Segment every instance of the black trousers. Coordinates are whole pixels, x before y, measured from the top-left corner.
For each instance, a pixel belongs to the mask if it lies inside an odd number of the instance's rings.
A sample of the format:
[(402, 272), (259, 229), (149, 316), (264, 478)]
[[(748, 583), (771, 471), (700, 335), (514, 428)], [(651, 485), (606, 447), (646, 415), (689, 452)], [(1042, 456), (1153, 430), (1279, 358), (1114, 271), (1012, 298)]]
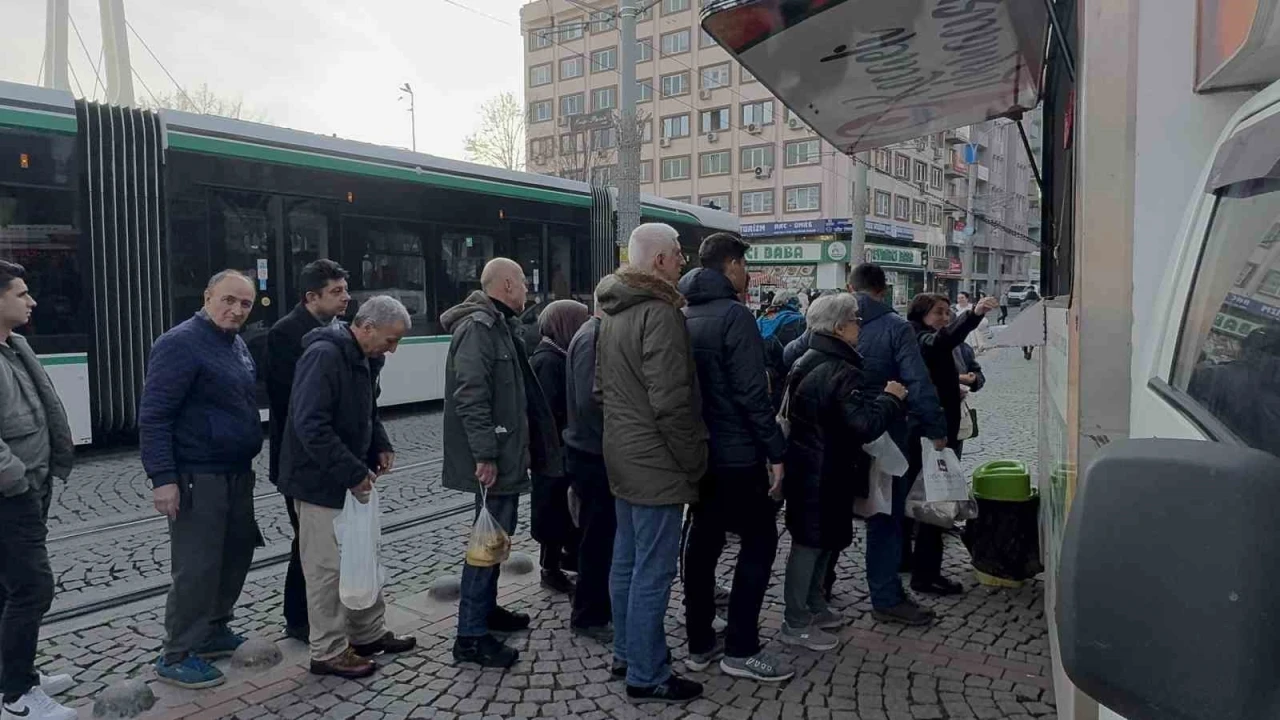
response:
[(54, 594), (54, 580), (49, 563), (46, 544), (47, 535), (42, 498), (37, 491), (28, 491), (18, 496), (0, 498), (0, 585), (0, 691), (6, 699), (16, 699), (37, 686), (39, 679), (34, 667), (42, 617), (50, 608)]
[[(912, 519), (904, 517), (902, 521), (903, 559), (909, 558), (913, 584), (926, 584), (940, 578), (944, 546), (943, 541), (944, 529), (927, 523), (917, 523)], [(922, 466), (922, 452), (919, 442), (915, 441), (911, 446), (909, 461), (908, 477), (914, 482), (919, 476)], [(954, 441), (948, 445), (958, 457), (962, 457), (963, 441)], [(914, 549), (912, 537), (913, 528), (915, 532)]]
[(711, 651), (715, 643), (714, 633), (716, 570), (729, 531), (739, 535), (740, 546), (730, 594), (725, 645), (726, 655), (737, 658), (750, 657), (760, 651), (758, 631), (760, 610), (771, 576), (778, 543), (777, 516), (778, 504), (768, 496), (769, 482), (766, 467), (762, 464), (754, 467), (711, 469), (701, 482), (699, 502), (691, 508), (691, 521), (684, 558), (684, 575), (686, 622), (690, 653)]
[(299, 547), (299, 521), (295, 504), (291, 499), (281, 497), (284, 499), (293, 533), (290, 558), (286, 576), (283, 601), (283, 611), (287, 628), (302, 630), (309, 628), (309, 622), (305, 578), (303, 573)]
[(575, 592), (572, 601), (571, 626), (585, 628), (606, 626), (612, 621), (612, 611), (609, 586), (616, 526), (615, 502), (610, 490), (603, 457), (567, 448), (567, 467), (573, 487), (580, 500), (579, 522), (581, 535), (577, 561), (578, 572)]

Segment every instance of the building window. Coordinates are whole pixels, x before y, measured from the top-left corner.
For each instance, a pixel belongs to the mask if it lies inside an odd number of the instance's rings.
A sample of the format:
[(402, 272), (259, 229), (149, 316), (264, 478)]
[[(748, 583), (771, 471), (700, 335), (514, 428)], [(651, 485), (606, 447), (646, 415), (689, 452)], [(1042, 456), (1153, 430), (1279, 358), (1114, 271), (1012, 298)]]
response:
[(544, 100), (531, 103), (529, 113), (530, 123), (538, 123), (548, 121), (552, 119), (552, 101), (548, 100)]
[(667, 199), (673, 202), (682, 203), (689, 203), (691, 197), (687, 196), (671, 196), (666, 198)]
[(979, 274), (985, 274), (989, 272), (990, 258), (988, 251), (975, 251), (973, 255), (974, 265), (974, 271)]
[(701, 89), (712, 89), (726, 87), (730, 86), (730, 68), (729, 64), (725, 63), (701, 69), (700, 75)]
[(685, 11), (690, 8), (690, 0), (662, 0), (662, 15)]
[(653, 89), (650, 81), (637, 81), (637, 103), (652, 101)]
[(664, 56), (668, 56), (690, 52), (690, 31), (687, 29), (677, 31), (664, 34), (660, 37), (661, 51)]
[(821, 188), (817, 185), (799, 187), (785, 189), (785, 212), (817, 211), (820, 209), (820, 202)]
[(530, 159), (536, 164), (542, 164), (555, 156), (556, 144), (556, 138), (552, 137), (546, 137), (544, 138), (536, 138), (530, 141), (529, 152)]
[(882, 172), (887, 173), (892, 173), (892, 156), (890, 152), (883, 150), (876, 150), (874, 159), (875, 167)]
[(928, 166), (922, 161), (916, 160), (913, 164), (914, 177), (913, 175), (914, 182), (922, 184), (928, 181)]
[(746, 127), (750, 125), (764, 126), (773, 124), (773, 101), (761, 101), (763, 102), (746, 103), (742, 104), (741, 108), (742, 118), (742, 126)]
[(661, 76), (662, 97), (672, 97), (685, 95), (689, 93), (689, 72), (683, 72), (670, 75)]
[(756, 78), (750, 73), (749, 73), (745, 67), (740, 68), (740, 80), (741, 84), (746, 84), (753, 83), (757, 82)]
[(575, 94), (564, 96), (560, 98), (560, 116), (570, 116), (583, 113), (585, 109), (584, 104), (585, 99), (583, 93), (575, 93)]
[(895, 176), (901, 179), (910, 180), (910, 164), (911, 160), (908, 156), (900, 154), (895, 154), (894, 159), (895, 163), (894, 172)]
[(894, 216), (896, 220), (906, 221), (910, 221), (910, 199), (902, 196), (894, 196)]
[(650, 39), (642, 39), (637, 41), (637, 62), (645, 62), (652, 59), (653, 49)]
[(788, 142), (785, 146), (785, 167), (791, 167), (816, 164), (820, 163), (820, 142), (816, 139)]
[(559, 135), (559, 142), (560, 154), (564, 156), (572, 156), (581, 150), (581, 135), (569, 133)]
[(593, 51), (591, 55), (591, 71), (594, 73), (613, 70), (616, 68), (617, 60), (617, 49), (614, 47)]
[(773, 152), (775, 148), (771, 145), (760, 145), (741, 149), (740, 166), (742, 172), (754, 172), (756, 167), (772, 167), (774, 157)]
[(595, 167), (591, 169), (591, 179), (593, 184), (604, 186), (611, 185), (615, 174), (616, 166), (609, 165), (605, 166)]
[(591, 32), (594, 33), (607, 32), (615, 29), (616, 25), (616, 15), (614, 11), (610, 10), (593, 12), (590, 16)]
[(939, 227), (942, 225), (943, 209), (941, 205), (930, 205), (929, 210), (929, 225)]
[(1273, 297), (1280, 297), (1280, 271), (1272, 270), (1265, 275), (1258, 287), (1257, 292), (1263, 294)]
[(887, 191), (875, 190), (875, 200), (874, 213), (876, 216), (888, 218), (891, 214), (892, 196)]
[(530, 32), (528, 37), (529, 49), (532, 51), (550, 47), (552, 44), (550, 30), (546, 28), (540, 28)]
[(716, 209), (727, 212), (731, 210), (731, 196), (727, 194), (717, 194), (713, 195), (704, 195), (699, 197), (699, 205), (705, 207)]
[(576, 57), (565, 58), (560, 61), (560, 80), (566, 80), (581, 77), (584, 73), (584, 62), (582, 56), (574, 56)]
[(530, 67), (529, 72), (529, 83), (530, 87), (536, 87), (549, 84), (553, 81), (551, 65), (548, 63)]
[(690, 156), (680, 156), (678, 157), (663, 158), (661, 161), (661, 178), (663, 181), (689, 179), (690, 175)]
[(705, 48), (715, 46), (716, 44), (715, 40), (704, 30), (700, 30), (700, 48)]
[(940, 168), (935, 166), (930, 168), (930, 186), (935, 189), (941, 189), (943, 182), (943, 170)]
[(645, 160), (640, 163), (640, 182), (643, 184), (653, 183), (652, 160)]
[(731, 155), (729, 150), (704, 153), (700, 155), (700, 176), (704, 177), (729, 174), (731, 171)]
[(927, 216), (927, 204), (922, 201), (912, 201), (912, 222), (916, 224), (922, 225), (926, 224)]
[(671, 138), (677, 138), (688, 137), (690, 133), (688, 114), (681, 114), (662, 118), (662, 137)]
[(652, 143), (652, 138), (653, 124), (652, 120), (645, 119), (640, 126), (641, 130), (641, 139), (642, 143)]
[(585, 23), (580, 19), (575, 19), (565, 23), (561, 26), (560, 35), (564, 41), (581, 39), (584, 35), (584, 31)]
[(591, 146), (593, 150), (602, 150), (614, 148), (618, 145), (617, 129), (613, 127), (599, 128), (591, 130)]
[(712, 110), (702, 111), (700, 114), (700, 131), (705, 134), (710, 132), (723, 131), (728, 129), (730, 120), (729, 113), (729, 107)]
[(745, 191), (740, 194), (740, 211), (742, 215), (750, 215), (773, 214), (773, 190), (758, 190), (756, 191)]
[(614, 85), (613, 87), (599, 88), (592, 91), (592, 110), (597, 111), (613, 109), (617, 106), (617, 89)]

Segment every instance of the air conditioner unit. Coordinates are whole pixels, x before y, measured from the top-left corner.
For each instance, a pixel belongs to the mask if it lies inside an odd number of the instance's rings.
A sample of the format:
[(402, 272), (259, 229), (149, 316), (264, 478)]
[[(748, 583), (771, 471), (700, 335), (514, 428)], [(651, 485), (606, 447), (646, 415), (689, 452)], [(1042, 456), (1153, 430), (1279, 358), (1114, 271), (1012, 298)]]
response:
[(754, 168), (755, 177), (762, 179), (771, 177), (773, 170), (773, 166), (761, 165)]
[(567, 127), (569, 123), (569, 118), (566, 116), (562, 116), (558, 118), (558, 126), (563, 127)]
[(788, 122), (789, 128), (793, 129), (799, 129), (802, 127), (802, 123), (799, 118), (792, 117)]
[(700, 99), (704, 100), (708, 100), (712, 99), (712, 89), (701, 89), (699, 95)]
[(671, 142), (671, 138), (665, 136), (660, 138), (659, 143), (660, 147), (666, 148), (670, 146)]
[(750, 123), (747, 127), (747, 132), (750, 134), (757, 135), (761, 133), (762, 131), (761, 127), (755, 123)]
[(709, 143), (716, 143), (718, 140), (718, 134), (713, 131), (707, 133), (706, 138)]

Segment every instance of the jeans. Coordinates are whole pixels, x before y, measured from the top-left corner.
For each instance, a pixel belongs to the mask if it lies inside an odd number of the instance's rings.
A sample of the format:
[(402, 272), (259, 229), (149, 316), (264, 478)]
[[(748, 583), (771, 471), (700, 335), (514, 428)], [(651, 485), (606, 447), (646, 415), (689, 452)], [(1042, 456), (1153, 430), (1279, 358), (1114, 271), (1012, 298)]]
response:
[(572, 601), (571, 626), (579, 628), (601, 627), (609, 624), (612, 616), (609, 582), (617, 524), (615, 502), (609, 488), (603, 457), (580, 452), (568, 447), (567, 454), (568, 466), (574, 489), (580, 500), (579, 518), (581, 534), (576, 588)]
[(713, 469), (702, 479), (699, 502), (691, 508), (691, 524), (685, 549), (683, 575), (685, 590), (686, 622), (690, 653), (708, 653), (715, 645), (715, 635), (712, 624), (715, 614), (716, 569), (726, 541), (726, 531), (737, 534), (741, 541), (731, 588), (725, 646), (726, 656), (737, 658), (751, 657), (760, 651), (758, 632), (760, 610), (771, 576), (778, 543), (777, 504), (768, 496), (769, 480), (764, 464), (752, 467)]
[(291, 553), (286, 575), (283, 599), (283, 610), (287, 628), (304, 629), (309, 626), (306, 585), (300, 554), (300, 540), (298, 511), (293, 500), (285, 498), (286, 508), (294, 535), (291, 548)]
[(235, 474), (179, 474), (180, 505), (177, 518), (169, 522), (171, 545), (171, 586), (167, 600), (165, 616), (166, 639), (163, 652), (166, 662), (178, 662), (201, 647), (213, 632), (227, 629), (253, 559), (255, 547), (264, 544), (255, 519), (253, 494), (256, 476), (251, 472)]
[[(489, 567), (476, 567), (464, 562), (461, 578), (457, 637), (462, 638), (478, 638), (489, 634), (488, 618), (497, 606), (497, 589), (500, 573), (500, 564)], [(519, 503), (519, 495), (496, 495), (488, 494), (485, 505), (500, 526), (512, 537), (515, 533)], [(478, 517), (481, 506), (481, 495), (477, 493), (475, 499), (476, 516)]]
[[(901, 558), (911, 557), (912, 583), (926, 585), (942, 577), (941, 569), (944, 547), (943, 539), (944, 529), (927, 523), (917, 523), (913, 520), (905, 517), (902, 520), (902, 541)], [(922, 449), (918, 441), (913, 444), (909, 460), (908, 478), (914, 483), (922, 468)], [(963, 451), (963, 441), (953, 441), (948, 445), (960, 458)], [(912, 540), (913, 530), (915, 535), (914, 548)]]
[(54, 580), (49, 563), (46, 544), (47, 530), (43, 517), (41, 497), (34, 491), (28, 491), (20, 495), (0, 498), (0, 583), (0, 689), (6, 700), (20, 697), (38, 685), (39, 679), (34, 667), (42, 618), (51, 606), (54, 594)]
[(827, 610), (827, 604), (822, 593), (825, 571), (836, 551), (807, 547), (793, 542), (785, 571), (784, 590), (785, 609), (784, 618), (787, 625), (794, 629), (802, 629), (810, 626), (813, 616)]
[(637, 687), (652, 687), (666, 682), (671, 675), (664, 621), (672, 584), (677, 572), (683, 505), (644, 506), (617, 499), (615, 503), (617, 523), (611, 579), (615, 660), (627, 663), (627, 685)]
[(892, 514), (879, 513), (866, 520), (867, 535), (866, 556), (867, 581), (873, 608), (883, 610), (893, 607), (904, 601), (906, 597), (897, 574), (902, 556), (902, 521), (906, 499), (911, 487), (911, 480), (906, 477), (895, 477), (893, 481), (893, 501)]

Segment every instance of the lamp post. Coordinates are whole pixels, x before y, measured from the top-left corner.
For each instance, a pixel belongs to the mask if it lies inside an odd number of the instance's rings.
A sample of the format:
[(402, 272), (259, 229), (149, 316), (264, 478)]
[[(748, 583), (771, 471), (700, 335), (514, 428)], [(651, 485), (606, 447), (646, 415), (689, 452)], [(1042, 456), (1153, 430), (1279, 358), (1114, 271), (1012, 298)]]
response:
[(398, 89), (405, 94), (398, 99), (403, 100), (406, 94), (410, 103), (409, 111), (411, 118), (411, 127), (412, 149), (416, 153), (416, 117), (415, 110), (414, 93), (410, 85), (406, 82)]

